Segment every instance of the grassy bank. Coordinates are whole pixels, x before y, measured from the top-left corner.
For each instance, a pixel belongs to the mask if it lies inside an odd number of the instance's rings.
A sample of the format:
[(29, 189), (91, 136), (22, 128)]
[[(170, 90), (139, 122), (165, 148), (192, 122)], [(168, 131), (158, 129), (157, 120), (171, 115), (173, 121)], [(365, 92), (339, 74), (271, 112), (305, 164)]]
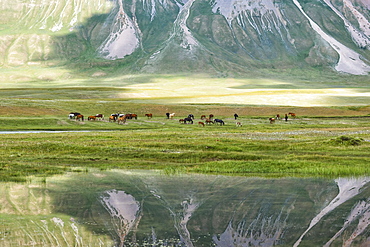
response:
[[(26, 132), (7, 134), (1, 134), (0, 165), (0, 181), (25, 181), (28, 176), (46, 176), (67, 171), (86, 172), (92, 167), (104, 170), (113, 168), (134, 169), (160, 169), (169, 174), (181, 172), (211, 173), (216, 174), (278, 176), (339, 176), (366, 175), (370, 174), (368, 151), (370, 147), (370, 120), (366, 107), (350, 108), (253, 107), (249, 106), (217, 105), (158, 105), (122, 103), (122, 112), (127, 109), (138, 114), (138, 119), (132, 119), (121, 125), (107, 121), (77, 121), (68, 119), (66, 115), (70, 109), (81, 111), (87, 115), (100, 112), (106, 115), (114, 112), (113, 105), (117, 106), (116, 102), (90, 104), (90, 109), (79, 101), (74, 106), (71, 100), (56, 104), (49, 102), (20, 101), (17, 106), (3, 105), (0, 120), (0, 130), (51, 130), (51, 133), (30, 133)], [(225, 126), (214, 125), (198, 126), (201, 113), (208, 114), (212, 113), (226, 122)], [(298, 118), (289, 118), (288, 121), (278, 120), (272, 125), (267, 119), (277, 113), (281, 115), (292, 110), (296, 112)], [(182, 124), (177, 121), (192, 112), (195, 116), (194, 124)], [(233, 117), (234, 111), (239, 114), (242, 127), (236, 127)], [(176, 112), (175, 119), (167, 119), (164, 112)], [(144, 117), (144, 112), (153, 112), (154, 117), (150, 119)], [(5, 107), (12, 107), (13, 112), (4, 112)], [(18, 111), (22, 111), (22, 116), (15, 116)], [(54, 130), (64, 130), (69, 132), (58, 132)]]

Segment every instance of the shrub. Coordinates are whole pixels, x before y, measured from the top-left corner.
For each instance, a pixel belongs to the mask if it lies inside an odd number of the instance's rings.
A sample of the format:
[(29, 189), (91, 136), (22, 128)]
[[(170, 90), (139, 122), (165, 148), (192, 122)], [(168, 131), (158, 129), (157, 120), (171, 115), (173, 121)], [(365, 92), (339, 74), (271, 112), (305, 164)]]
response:
[(358, 138), (345, 136), (341, 136), (334, 139), (332, 139), (332, 143), (339, 145), (348, 145), (357, 146), (361, 144), (364, 140), (362, 138)]

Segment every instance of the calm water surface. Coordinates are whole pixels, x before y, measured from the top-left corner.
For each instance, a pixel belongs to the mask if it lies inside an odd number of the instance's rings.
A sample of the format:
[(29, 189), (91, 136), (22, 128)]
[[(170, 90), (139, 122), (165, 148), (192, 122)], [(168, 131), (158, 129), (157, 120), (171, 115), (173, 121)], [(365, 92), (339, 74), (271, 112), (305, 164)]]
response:
[(153, 171), (131, 171), (115, 170), (104, 172), (92, 172), (81, 174), (72, 173), (67, 175), (48, 178), (44, 181), (35, 180), (26, 184), (14, 183), (2, 183), (0, 202), (0, 246), (239, 246), (370, 246), (370, 177), (337, 179), (301, 178), (267, 179), (261, 178), (196, 175), (166, 175)]

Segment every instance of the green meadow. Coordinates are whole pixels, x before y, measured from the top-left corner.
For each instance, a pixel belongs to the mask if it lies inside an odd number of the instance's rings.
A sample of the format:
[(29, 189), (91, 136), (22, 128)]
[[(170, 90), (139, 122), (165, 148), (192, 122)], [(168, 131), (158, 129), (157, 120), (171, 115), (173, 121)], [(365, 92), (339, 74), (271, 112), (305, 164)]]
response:
[[(186, 103), (158, 104), (150, 100), (110, 97), (115, 91), (116, 87), (73, 87), (35, 88), (9, 88), (0, 90), (1, 101), (0, 108), (0, 136), (1, 140), (0, 159), (0, 181), (26, 181), (35, 177), (44, 177), (69, 171), (88, 172), (91, 168), (105, 170), (118, 168), (127, 169), (158, 169), (167, 174), (184, 173), (200, 173), (275, 177), (294, 176), (300, 177), (320, 176), (331, 177), (368, 175), (370, 171), (368, 164), (370, 160), (370, 106), (305, 107), (295, 106), (276, 106), (232, 104), (198, 104)], [(108, 116), (113, 113), (137, 113), (138, 119), (129, 119), (124, 125), (108, 121)], [(225, 125), (199, 125), (201, 115), (210, 115), (225, 120)], [(271, 124), (268, 119), (279, 114), (283, 117), (288, 112), (296, 112), (297, 118), (280, 119)], [(69, 112), (81, 112), (85, 117), (84, 122), (68, 118)], [(178, 121), (190, 114), (195, 114), (194, 124), (183, 124)], [(105, 120), (87, 121), (87, 117), (100, 113), (105, 115)], [(174, 119), (167, 119), (166, 112), (175, 113)], [(146, 113), (153, 113), (153, 118), (144, 117)], [(236, 121), (233, 117), (234, 112), (240, 116)], [(243, 126), (237, 127), (236, 122), (240, 122)]]

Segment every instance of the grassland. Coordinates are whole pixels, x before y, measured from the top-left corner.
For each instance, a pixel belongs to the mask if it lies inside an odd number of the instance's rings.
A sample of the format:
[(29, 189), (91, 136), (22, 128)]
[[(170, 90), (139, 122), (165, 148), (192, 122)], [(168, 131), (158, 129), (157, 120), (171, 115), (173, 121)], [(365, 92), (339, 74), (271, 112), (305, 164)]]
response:
[[(1, 140), (0, 159), (0, 181), (25, 181), (31, 176), (46, 176), (67, 171), (87, 171), (91, 168), (108, 169), (114, 168), (133, 169), (159, 169), (167, 173), (190, 172), (203, 173), (258, 176), (347, 176), (368, 175), (370, 171), (368, 164), (370, 160), (368, 151), (370, 147), (370, 107), (366, 106), (335, 107), (257, 106), (234, 104), (171, 104), (137, 103), (128, 99), (113, 98), (103, 99), (99, 97), (88, 98), (88, 94), (97, 95), (97, 91), (103, 95), (113, 92), (115, 88), (89, 88), (79, 89), (61, 88), (50, 91), (44, 88), (33, 88), (26, 92), (20, 89), (5, 89), (0, 91), (3, 98), (0, 107), (0, 136)], [(87, 116), (102, 113), (106, 116), (117, 112), (138, 114), (138, 119), (131, 119), (122, 125), (105, 120), (101, 121), (86, 121)], [(201, 115), (212, 114), (226, 121), (225, 126), (211, 125), (202, 126), (198, 125)], [(282, 116), (289, 112), (296, 112), (297, 118), (276, 121), (273, 125), (267, 119), (278, 114)], [(85, 122), (67, 119), (70, 111), (78, 111), (85, 115)], [(195, 115), (194, 124), (180, 124), (178, 120), (191, 113)], [(238, 113), (242, 127), (236, 127), (233, 114)], [(165, 112), (176, 112), (175, 119), (166, 119)], [(155, 116), (150, 119), (144, 117), (145, 113), (151, 113)], [(74, 99), (67, 99), (67, 95), (74, 95)]]

